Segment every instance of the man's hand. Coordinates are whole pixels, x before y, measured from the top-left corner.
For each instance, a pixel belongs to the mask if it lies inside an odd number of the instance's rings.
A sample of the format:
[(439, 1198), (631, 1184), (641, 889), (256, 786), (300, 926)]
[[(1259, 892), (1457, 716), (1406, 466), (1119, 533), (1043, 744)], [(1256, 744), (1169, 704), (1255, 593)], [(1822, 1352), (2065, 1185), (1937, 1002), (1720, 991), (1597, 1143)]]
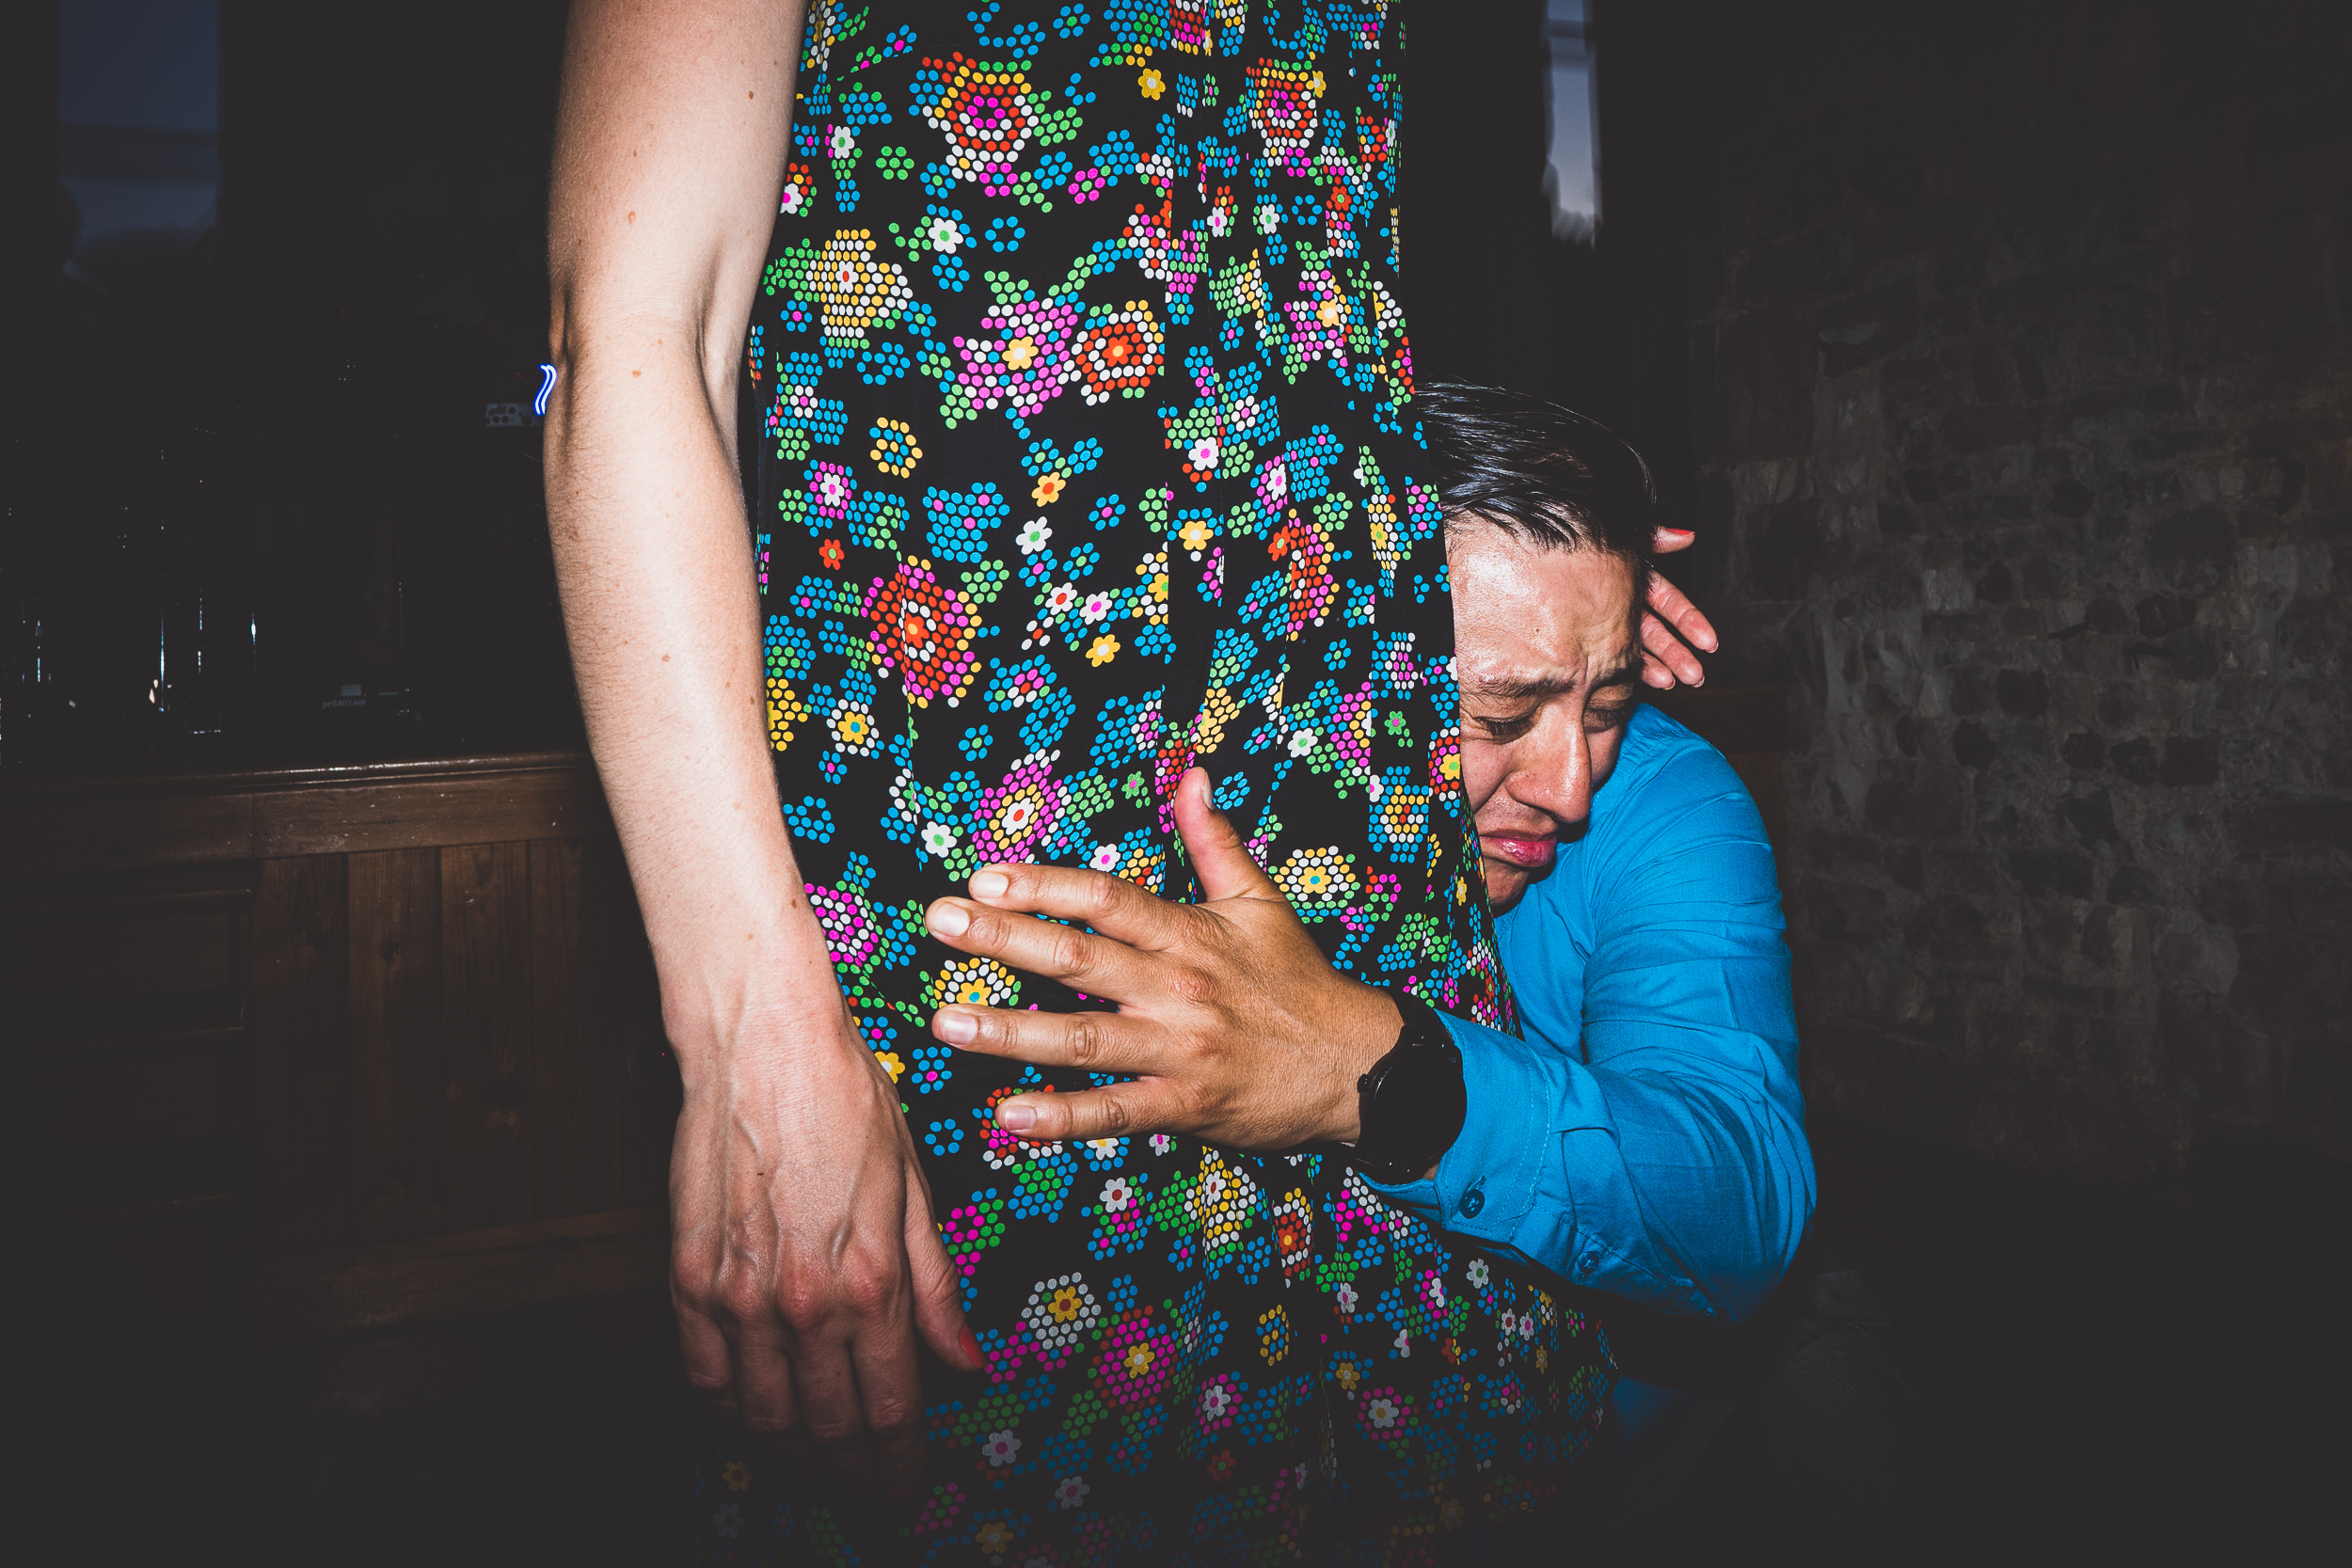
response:
[[(1168, 1130), (1242, 1150), (1273, 1151), (1316, 1142), (1352, 1142), (1359, 1136), (1357, 1079), (1395, 1043), (1403, 1020), (1385, 993), (1339, 974), (1209, 798), (1208, 774), (1196, 768), (1177, 786), (1176, 818), (1208, 902), (1171, 904), (1108, 874), (1029, 865), (985, 867), (971, 879), (972, 900), (939, 899), (928, 913), (929, 929), (946, 944), (1057, 980), (1119, 1006), (1117, 1013), (1057, 1014), (952, 1006), (934, 1014), (932, 1033), (963, 1049), (1048, 1066), (1139, 1076), (1133, 1082), (1076, 1092), (1013, 1097), (997, 1106), (998, 1124), (1031, 1140), (1084, 1139)], [(1090, 926), (1058, 926), (1018, 911), (1032, 911)]]
[(673, 1291), (690, 1383), (752, 1432), (803, 1434), (850, 1481), (881, 1481), (903, 1498), (922, 1472), (922, 1398), (911, 1327), (947, 1363), (966, 1371), (982, 1364), (895, 1089), (837, 1005), (834, 1017), (809, 1022), (766, 1020), (690, 1074), (672, 1162)]
[[(1677, 682), (1692, 686), (1703, 685), (1706, 672), (1691, 646), (1712, 653), (1719, 645), (1711, 622), (1675, 585), (1652, 572), (1640, 634), (1644, 649), (1643, 681), (1652, 689), (1672, 689)], [(1653, 551), (1661, 554), (1686, 549), (1696, 541), (1692, 531), (1658, 527), (1654, 531)]]

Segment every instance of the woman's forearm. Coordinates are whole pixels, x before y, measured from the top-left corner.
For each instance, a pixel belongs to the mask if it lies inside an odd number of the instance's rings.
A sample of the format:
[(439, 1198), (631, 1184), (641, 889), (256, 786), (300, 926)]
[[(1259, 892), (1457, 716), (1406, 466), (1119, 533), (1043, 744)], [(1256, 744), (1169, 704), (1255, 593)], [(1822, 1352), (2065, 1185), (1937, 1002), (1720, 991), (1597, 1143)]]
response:
[(586, 4), (574, 14), (550, 216), (556, 381), (546, 429), (550, 528), (567, 632), (590, 738), (655, 950), (672, 1035), (690, 1073), (747, 1006), (839, 1007), (820, 933), (803, 897), (767, 759), (754, 574), (734, 449), (735, 365), (759, 269), (788, 129), (795, 6), (711, 23), (688, 14), (646, 40), (644, 15)]

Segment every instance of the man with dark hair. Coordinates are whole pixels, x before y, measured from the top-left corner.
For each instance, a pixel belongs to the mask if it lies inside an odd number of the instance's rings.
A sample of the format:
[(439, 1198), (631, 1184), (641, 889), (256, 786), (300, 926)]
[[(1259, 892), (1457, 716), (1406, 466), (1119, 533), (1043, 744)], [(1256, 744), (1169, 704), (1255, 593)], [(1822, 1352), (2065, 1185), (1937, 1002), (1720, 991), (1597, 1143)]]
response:
[[(1438, 1230), (1654, 1311), (1734, 1322), (1755, 1313), (1789, 1266), (1816, 1195), (1796, 1075), (1796, 1039), (1772, 854), (1753, 800), (1719, 752), (1639, 700), (1640, 619), (1656, 493), (1639, 454), (1600, 426), (1551, 404), (1490, 388), (1436, 388), (1416, 402), (1440, 488), (1455, 614), (1461, 774), (1522, 1028), (1516, 1033), (1446, 1016), (1430, 1029), (1420, 999), (1359, 984), (1333, 970), (1325, 951), (1345, 937), (1310, 900), (1289, 901), (1212, 802), (1205, 771), (1185, 778), (1175, 803), (1202, 901), (1178, 905), (1096, 872), (992, 865), (930, 911), (930, 930), (950, 945), (1067, 981), (1119, 1010), (1057, 1016), (951, 1004), (935, 1014), (933, 1033), (965, 1049), (1121, 1078), (1079, 1093), (1025, 1093), (996, 1106), (997, 1124), (1031, 1139), (1085, 1139), (1178, 1131), (1249, 1150), (1336, 1144), (1381, 1194)], [(1659, 1397), (1621, 1385), (1617, 1409), (1636, 1420)], [(1344, 1369), (1328, 1385), (1334, 1402), (1360, 1399)]]

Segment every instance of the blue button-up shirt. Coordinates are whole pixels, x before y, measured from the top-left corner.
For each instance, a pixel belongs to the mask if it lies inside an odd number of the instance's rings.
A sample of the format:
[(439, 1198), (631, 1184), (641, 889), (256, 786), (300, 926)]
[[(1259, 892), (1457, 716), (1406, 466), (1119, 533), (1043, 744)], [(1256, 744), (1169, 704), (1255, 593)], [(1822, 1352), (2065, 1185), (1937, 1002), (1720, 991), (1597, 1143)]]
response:
[(1787, 944), (1771, 848), (1753, 800), (1720, 752), (1646, 705), (1629, 720), (1614, 773), (1594, 795), (1587, 831), (1559, 847), (1555, 868), (1498, 921), (1502, 963), (1518, 998), (1524, 1038), (1448, 1017), (1463, 1053), (1470, 1105), (1464, 1129), (1431, 1180), (1381, 1190), (1434, 1225), (1582, 1284), (1670, 1312), (1740, 1320), (1763, 1305), (1794, 1254), (1815, 1204), (1815, 1177), (1804, 1127)]

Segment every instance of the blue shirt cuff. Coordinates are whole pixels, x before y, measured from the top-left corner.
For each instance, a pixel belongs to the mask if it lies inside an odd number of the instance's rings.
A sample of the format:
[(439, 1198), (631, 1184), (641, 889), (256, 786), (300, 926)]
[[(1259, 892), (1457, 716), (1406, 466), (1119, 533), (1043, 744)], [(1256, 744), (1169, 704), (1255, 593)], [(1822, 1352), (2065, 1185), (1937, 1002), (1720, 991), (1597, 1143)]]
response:
[(1461, 1133), (1440, 1161), (1435, 1178), (1394, 1186), (1373, 1184), (1383, 1196), (1434, 1226), (1568, 1275), (1577, 1219), (1573, 1198), (1564, 1192), (1557, 1168), (1560, 1134), (1565, 1131), (1608, 1127), (1607, 1108), (1589, 1074), (1575, 1071), (1572, 1059), (1555, 1048), (1446, 1015), (1443, 1020), (1462, 1052), (1469, 1109)]

